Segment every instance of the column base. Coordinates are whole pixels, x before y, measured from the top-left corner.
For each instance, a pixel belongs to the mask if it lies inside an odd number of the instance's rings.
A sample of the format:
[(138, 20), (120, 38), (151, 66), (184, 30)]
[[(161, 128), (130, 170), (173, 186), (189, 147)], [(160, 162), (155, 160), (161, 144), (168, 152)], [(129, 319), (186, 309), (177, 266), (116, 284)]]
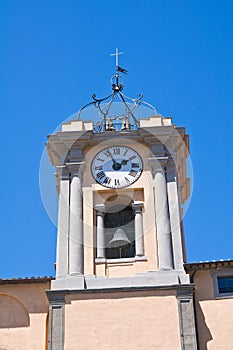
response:
[(78, 274), (72, 276), (72, 275), (61, 278), (56, 279), (51, 282), (51, 290), (56, 290), (75, 289), (84, 289), (85, 287), (85, 280), (84, 275)]

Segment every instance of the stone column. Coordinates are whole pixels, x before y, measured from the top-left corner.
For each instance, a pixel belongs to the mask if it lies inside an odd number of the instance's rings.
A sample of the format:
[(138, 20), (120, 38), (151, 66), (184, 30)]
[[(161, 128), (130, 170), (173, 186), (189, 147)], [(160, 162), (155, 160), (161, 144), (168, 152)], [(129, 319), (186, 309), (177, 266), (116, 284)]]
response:
[(64, 166), (61, 166), (56, 169), (59, 175), (60, 179), (59, 205), (58, 216), (58, 225), (57, 242), (56, 265), (56, 278), (68, 276), (68, 254), (69, 220), (69, 174)]
[(179, 202), (178, 187), (176, 177), (176, 171), (175, 164), (170, 161), (166, 167), (167, 173), (167, 181), (168, 201), (169, 205), (170, 219), (172, 239), (173, 256), (174, 262), (174, 268), (179, 270), (183, 270), (183, 265), (184, 261), (183, 254), (182, 238), (181, 227), (180, 204)]
[(72, 171), (71, 175), (70, 194), (70, 224), (69, 247), (69, 274), (74, 275), (83, 274), (83, 214), (83, 209), (82, 186), (82, 174), (80, 170), (80, 163), (76, 163), (78, 164), (72, 166), (76, 169)]
[(165, 165), (167, 161), (167, 157), (159, 157), (150, 159), (151, 164), (153, 171), (154, 191), (155, 209), (156, 221), (157, 235), (158, 247), (159, 269), (173, 269), (173, 262), (172, 249), (171, 234), (170, 221), (168, 204), (167, 195), (167, 185), (165, 171)]
[(143, 256), (144, 254), (143, 231), (142, 212), (142, 208), (143, 204), (141, 203), (134, 203), (132, 206), (135, 212), (135, 250), (136, 256)]
[(96, 214), (96, 223), (97, 229), (96, 227), (97, 241), (97, 258), (105, 258), (105, 246), (104, 227), (104, 212), (105, 206), (100, 204), (95, 206)]

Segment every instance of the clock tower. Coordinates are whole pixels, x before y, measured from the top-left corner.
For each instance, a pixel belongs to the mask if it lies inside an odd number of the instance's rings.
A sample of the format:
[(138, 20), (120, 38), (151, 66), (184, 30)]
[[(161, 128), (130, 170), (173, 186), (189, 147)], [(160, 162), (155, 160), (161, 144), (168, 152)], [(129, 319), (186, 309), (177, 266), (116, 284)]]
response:
[[(123, 94), (124, 83), (120, 73), (127, 72), (116, 63), (116, 73), (112, 80), (112, 94), (106, 98), (98, 99), (93, 94), (93, 102), (83, 108), (76, 119), (63, 123), (60, 131), (48, 136), (47, 149), (51, 162), (56, 168), (56, 181), (59, 203), (56, 266), (56, 277), (47, 293), (50, 305), (49, 326), (49, 350), (104, 349), (196, 349), (196, 339), (193, 306), (193, 286), (184, 270), (185, 254), (184, 235), (182, 221), (182, 206), (189, 197), (189, 180), (186, 175), (186, 160), (189, 154), (189, 139), (184, 128), (173, 124), (171, 118), (162, 118), (152, 106), (142, 101), (142, 94), (136, 99), (130, 99)], [(99, 120), (94, 119), (98, 110)]]

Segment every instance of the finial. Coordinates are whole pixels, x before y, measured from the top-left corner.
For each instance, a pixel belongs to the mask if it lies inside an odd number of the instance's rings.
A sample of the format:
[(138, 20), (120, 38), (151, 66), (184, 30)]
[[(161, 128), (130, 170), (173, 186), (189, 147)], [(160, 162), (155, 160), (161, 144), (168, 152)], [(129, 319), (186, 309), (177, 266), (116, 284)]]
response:
[(117, 71), (118, 73), (119, 61), (119, 55), (124, 54), (124, 52), (120, 52), (119, 53), (118, 48), (116, 48), (116, 52), (109, 55), (112, 56), (116, 56), (116, 74), (118, 74)]
[[(119, 77), (120, 77), (118, 72), (120, 72), (124, 74), (127, 74), (128, 72), (127, 70), (119, 66), (119, 55), (124, 54), (124, 52), (120, 52), (119, 53), (118, 48), (116, 48), (116, 52), (109, 55), (112, 56), (116, 56), (116, 72), (115, 76), (113, 76), (111, 80), (112, 80), (112, 87), (113, 91), (118, 92), (123, 90), (124, 83), (123, 85), (124, 80), (121, 76), (121, 80), (119, 83)], [(115, 78), (115, 83), (114, 81)]]
[[(99, 110), (99, 115), (102, 120), (97, 122), (95, 126), (95, 132), (116, 131), (135, 130), (139, 128), (140, 124), (134, 113), (136, 109), (142, 105), (146, 106), (153, 110), (157, 114), (155, 108), (142, 100), (143, 95), (140, 93), (138, 98), (131, 98), (123, 94), (122, 92), (124, 85), (124, 79), (119, 73), (127, 74), (127, 70), (119, 66), (119, 55), (124, 53), (119, 51), (117, 47), (115, 53), (109, 54), (112, 56), (116, 56), (116, 74), (111, 78), (112, 88), (112, 93), (108, 96), (101, 99), (97, 98), (94, 93), (92, 96), (93, 101), (86, 104), (79, 112), (78, 119), (80, 119), (81, 114), (84, 109), (92, 105)], [(120, 101), (118, 107), (117, 115), (113, 107), (111, 108), (117, 97)]]

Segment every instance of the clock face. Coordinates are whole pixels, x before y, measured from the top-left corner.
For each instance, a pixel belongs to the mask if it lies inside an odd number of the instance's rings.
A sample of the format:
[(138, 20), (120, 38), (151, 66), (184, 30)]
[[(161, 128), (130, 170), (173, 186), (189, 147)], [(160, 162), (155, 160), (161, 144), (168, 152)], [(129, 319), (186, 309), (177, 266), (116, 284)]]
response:
[(142, 172), (143, 166), (142, 160), (140, 156), (136, 151), (131, 148), (124, 146), (120, 146), (116, 145), (104, 149), (97, 153), (92, 162), (91, 168), (92, 174), (95, 180), (100, 184), (106, 187), (111, 188), (121, 188), (126, 187), (132, 184), (137, 181), (140, 176)]

